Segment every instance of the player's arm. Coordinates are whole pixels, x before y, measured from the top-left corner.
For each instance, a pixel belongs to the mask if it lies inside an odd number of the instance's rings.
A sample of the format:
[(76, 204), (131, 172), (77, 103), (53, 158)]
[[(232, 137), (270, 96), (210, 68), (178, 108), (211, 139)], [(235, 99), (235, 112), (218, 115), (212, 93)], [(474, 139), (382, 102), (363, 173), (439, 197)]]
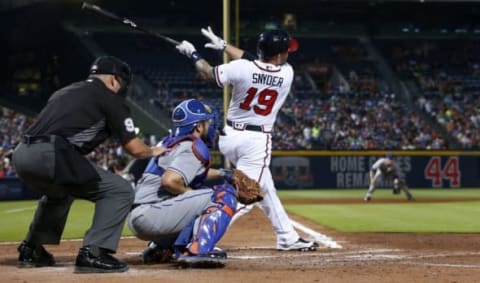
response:
[(102, 102), (102, 106), (106, 114), (107, 128), (110, 133), (120, 141), (123, 147), (129, 154), (138, 159), (148, 158), (161, 155), (169, 149), (160, 146), (154, 147), (149, 147), (140, 139), (136, 136), (134, 123), (130, 114), (130, 110), (125, 101), (114, 96), (108, 96), (108, 100)]
[(370, 171), (369, 172), (370, 183), (373, 184), (375, 183), (375, 181), (377, 174), (376, 174), (378, 169), (382, 162), (381, 158), (380, 160), (376, 161), (371, 167)]
[(370, 184), (374, 184), (375, 178), (375, 176), (376, 170), (372, 169), (369, 172), (369, 178)]
[(161, 155), (169, 150), (169, 149), (160, 146), (152, 147), (147, 146), (144, 142), (137, 137), (134, 138), (122, 144), (124, 148), (129, 154), (138, 159), (141, 159), (148, 158)]
[(182, 54), (186, 56), (192, 60), (198, 73), (203, 80), (214, 80), (213, 68), (200, 54), (196, 49), (193, 44), (185, 40), (175, 47)]
[(163, 189), (164, 189), (173, 195), (178, 195), (186, 192), (191, 190), (193, 189), (187, 186), (186, 186), (184, 181), (184, 177), (176, 171), (167, 169), (162, 176), (161, 180), (162, 184), (161, 185)]
[(222, 177), (222, 172), (218, 169), (210, 168), (207, 175), (207, 180), (213, 180), (218, 179)]
[(233, 175), (233, 171), (230, 169), (223, 168), (219, 169), (216, 169), (210, 168), (208, 172), (207, 179), (208, 180), (213, 180), (223, 178), (225, 181), (230, 182), (232, 181)]

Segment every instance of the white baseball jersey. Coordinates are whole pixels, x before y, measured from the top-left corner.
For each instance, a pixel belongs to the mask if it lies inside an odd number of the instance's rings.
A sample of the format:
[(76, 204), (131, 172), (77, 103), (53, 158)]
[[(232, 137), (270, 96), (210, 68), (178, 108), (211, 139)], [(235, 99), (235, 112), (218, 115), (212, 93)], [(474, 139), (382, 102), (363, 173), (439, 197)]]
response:
[[(271, 131), (278, 113), (289, 94), (293, 78), (293, 69), (288, 63), (278, 66), (256, 60), (251, 61), (240, 59), (214, 68), (214, 76), (218, 85), (222, 87), (229, 84), (233, 86), (227, 117), (233, 124), (224, 128), (226, 135), (219, 136), (219, 148), (222, 153), (236, 168), (241, 170), (248, 176), (259, 182), (265, 195), (264, 200), (259, 203), (272, 225), (277, 237), (277, 247), (291, 244), (297, 241), (299, 237), (288, 217), (278, 197), (269, 166), (271, 159)], [(251, 210), (252, 206), (237, 207), (237, 212), (231, 222)], [(246, 129), (246, 125), (262, 126), (262, 131)]]
[(251, 61), (243, 59), (238, 59), (225, 64), (214, 67), (214, 74), (217, 84), (222, 87), (230, 83), (233, 87), (229, 108), (227, 115), (227, 119), (237, 123), (243, 123), (254, 125), (263, 126), (265, 131), (270, 131), (273, 127), (278, 112), (289, 94), (293, 78), (293, 68), (287, 63), (281, 66), (277, 66), (259, 61), (260, 60)]
[(387, 163), (387, 158), (380, 158), (372, 165), (371, 170), (376, 172), (375, 173), (378, 175), (382, 175), (386, 177), (391, 177), (398, 176), (400, 172), (398, 167), (395, 162), (392, 162), (389, 166)]

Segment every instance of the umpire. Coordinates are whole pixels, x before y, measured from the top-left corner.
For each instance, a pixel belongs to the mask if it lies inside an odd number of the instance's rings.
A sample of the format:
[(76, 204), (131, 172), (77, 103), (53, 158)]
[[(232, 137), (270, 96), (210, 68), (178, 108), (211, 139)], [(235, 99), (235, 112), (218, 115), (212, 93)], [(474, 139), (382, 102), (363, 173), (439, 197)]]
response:
[(134, 193), (129, 182), (87, 160), (84, 156), (92, 151), (109, 137), (113, 137), (119, 140), (126, 151), (136, 158), (147, 158), (160, 155), (166, 151), (164, 147), (149, 147), (136, 137), (135, 129), (125, 97), (132, 79), (130, 68), (125, 62), (110, 56), (104, 56), (96, 59), (91, 67), (87, 80), (74, 83), (55, 92), (39, 115), (37, 120), (26, 132), (13, 154), (13, 161), (19, 177), (31, 189), (42, 196), (39, 203), (25, 239), (18, 248), (18, 267), (30, 267), (53, 266), (55, 262), (54, 257), (44, 249), (43, 244), (59, 244), (65, 225), (69, 210), (74, 199), (85, 199), (95, 203), (95, 213), (90, 229), (86, 232), (82, 246), (78, 253), (75, 264), (75, 273), (90, 273), (123, 272), (129, 269), (127, 264), (111, 256), (116, 251), (126, 217), (129, 212), (134, 199)]

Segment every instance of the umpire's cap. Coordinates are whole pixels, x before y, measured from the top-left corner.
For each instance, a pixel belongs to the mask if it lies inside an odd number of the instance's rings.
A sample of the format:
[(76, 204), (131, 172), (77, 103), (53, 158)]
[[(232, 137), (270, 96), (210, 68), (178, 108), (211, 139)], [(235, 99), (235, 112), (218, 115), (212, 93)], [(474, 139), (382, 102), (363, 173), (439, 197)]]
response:
[(92, 65), (90, 69), (90, 74), (109, 74), (114, 75), (120, 77), (124, 81), (126, 85), (129, 85), (132, 79), (132, 75), (131, 70), (128, 64), (121, 60), (113, 56), (101, 56), (96, 58)]
[(282, 29), (274, 29), (272, 30), (268, 30), (260, 34), (257, 43), (257, 54), (260, 59), (265, 59), (287, 51), (290, 52), (295, 52), (298, 48), (298, 42), (290, 36), (288, 32)]

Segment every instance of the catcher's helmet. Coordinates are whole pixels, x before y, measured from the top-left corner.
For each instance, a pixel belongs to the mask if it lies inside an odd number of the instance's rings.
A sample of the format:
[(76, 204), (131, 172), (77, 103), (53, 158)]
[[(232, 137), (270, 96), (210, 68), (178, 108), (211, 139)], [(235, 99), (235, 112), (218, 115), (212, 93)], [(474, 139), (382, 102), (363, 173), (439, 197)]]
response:
[(118, 77), (122, 80), (121, 85), (122, 83), (122, 88), (127, 88), (130, 84), (132, 79), (132, 75), (131, 70), (128, 64), (117, 58), (112, 56), (101, 56), (96, 58), (91, 66), (90, 70), (90, 74), (109, 74), (114, 75)]
[(190, 99), (182, 102), (174, 108), (172, 115), (172, 120), (174, 128), (173, 136), (179, 136), (186, 135), (191, 133), (198, 122), (211, 119), (213, 116), (211, 109), (207, 106), (199, 101), (194, 99)]
[(298, 47), (298, 43), (291, 37), (287, 31), (280, 29), (275, 29), (271, 30), (268, 30), (260, 34), (257, 43), (257, 54), (260, 59), (265, 59), (287, 51), (294, 52)]

